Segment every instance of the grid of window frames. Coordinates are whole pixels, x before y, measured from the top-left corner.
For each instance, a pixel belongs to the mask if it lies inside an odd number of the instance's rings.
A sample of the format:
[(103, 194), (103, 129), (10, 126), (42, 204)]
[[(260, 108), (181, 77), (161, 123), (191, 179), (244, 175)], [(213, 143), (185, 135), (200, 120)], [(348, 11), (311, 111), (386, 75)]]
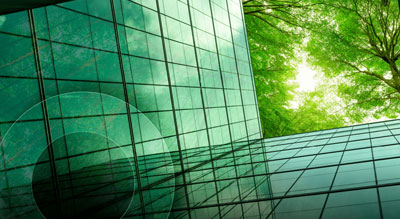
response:
[[(182, 150), (183, 156), (189, 158), (187, 172), (191, 179), (185, 183), (188, 190), (188, 197), (175, 198), (174, 205), (170, 216), (175, 218), (236, 218), (240, 217), (249, 218), (344, 218), (350, 215), (355, 218), (397, 218), (400, 212), (397, 207), (399, 203), (400, 173), (400, 120), (387, 121), (280, 137), (248, 142), (235, 142), (233, 153), (229, 144), (211, 147), (214, 156), (212, 161), (201, 158), (208, 157), (210, 147)], [(178, 204), (185, 198), (189, 199), (190, 207)], [(145, 159), (160, 163), (159, 159), (151, 155)], [(170, 179), (164, 175), (160, 177), (162, 182)], [(179, 155), (173, 154), (174, 161), (179, 159)], [(213, 184), (217, 185), (218, 191), (214, 189)], [(263, 159), (267, 155), (268, 163)], [(164, 212), (156, 210), (157, 214)], [(235, 169), (240, 172), (237, 176)], [(212, 177), (214, 171), (216, 178)], [(252, 154), (247, 152), (252, 149)], [(166, 187), (162, 185), (159, 189)], [(212, 162), (217, 165), (212, 166)]]
[(345, 218), (350, 216), (354, 218), (397, 218), (400, 212), (398, 208), (399, 202), (400, 174), (400, 120), (388, 121), (354, 126), (268, 139), (264, 140), (267, 150), (269, 182), (271, 186), (271, 198), (265, 198), (273, 201), (273, 207), (265, 217), (274, 218)]
[[(168, 190), (175, 195), (172, 212), (168, 209), (160, 210), (160, 205), (166, 200), (152, 200), (148, 205), (155, 204), (159, 207), (145, 214), (136, 214), (136, 216), (157, 216), (161, 215), (179, 218), (235, 218), (239, 217), (252, 218), (339, 218), (351, 215), (357, 218), (396, 218), (400, 212), (396, 207), (399, 203), (398, 193), (400, 185), (399, 165), (400, 153), (400, 120), (389, 121), (314, 132), (255, 141), (235, 143), (233, 153), (230, 144), (212, 146), (213, 160), (209, 160), (210, 147), (200, 147), (171, 153), (172, 162), (178, 162), (181, 154), (188, 159), (185, 174), (190, 175), (185, 185), (188, 191), (188, 195), (179, 194), (179, 190)], [(161, 154), (153, 154), (140, 157), (146, 160), (146, 165), (151, 165), (155, 175), (142, 178), (156, 177), (158, 181), (153, 181), (151, 186), (147, 186), (142, 189), (154, 193), (170, 187), (167, 182), (172, 178), (163, 171), (156, 171), (166, 165)], [(183, 204), (187, 198), (190, 202), (190, 208)], [(219, 187), (215, 192), (214, 183)], [(235, 168), (239, 171), (239, 176), (235, 172)], [(268, 163), (263, 159), (268, 156)], [(252, 154), (247, 153), (252, 148)], [(88, 172), (87, 168), (82, 171)]]
[[(233, 154), (230, 145), (219, 145), (211, 148), (214, 158), (213, 162), (218, 165), (212, 166), (211, 161), (200, 159), (209, 153), (209, 147), (184, 150), (183, 155), (190, 158), (188, 172), (192, 177), (186, 183), (190, 205), (189, 209), (184, 206), (175, 206), (170, 215), (179, 218), (189, 218), (185, 211), (190, 209), (190, 216), (194, 218), (343, 218), (350, 216), (356, 218), (397, 218), (400, 213), (398, 207), (399, 203), (400, 173), (400, 120), (387, 121), (346, 127), (267, 139), (250, 142), (235, 142)], [(212, 183), (217, 183), (217, 191), (213, 189)], [(212, 177), (213, 170), (216, 174), (216, 181)], [(267, 162), (263, 161), (265, 156), (269, 158)], [(235, 168), (239, 171), (238, 176), (235, 172)], [(253, 153), (247, 153), (251, 149)]]
[[(0, 125), (1, 147), (0, 190), (1, 204), (0, 215), (31, 218), (54, 214), (36, 206), (39, 194), (52, 194), (43, 202), (57, 209), (56, 213), (71, 216), (82, 208), (92, 209), (96, 206), (85, 206), (89, 197), (107, 197), (108, 204), (123, 205), (131, 190), (117, 190), (133, 181), (134, 193), (132, 204), (123, 214), (127, 217), (151, 215), (185, 217), (255, 215), (267, 208), (262, 202), (255, 205), (239, 202), (264, 197), (269, 193), (265, 176), (260, 176), (267, 171), (265, 148), (254, 142), (261, 138), (260, 124), (241, 5), (240, 0), (212, 0), (208, 1), (182, 0), (79, 0), (0, 16), (0, 42), (2, 50), (0, 54)], [(103, 174), (111, 178), (104, 181), (98, 180)], [(133, 169), (133, 176), (125, 174), (129, 168)], [(107, 209), (98, 213), (108, 215)], [(65, 205), (60, 203), (73, 199)], [(39, 170), (44, 174), (35, 175)], [(250, 177), (258, 174), (258, 178)]]

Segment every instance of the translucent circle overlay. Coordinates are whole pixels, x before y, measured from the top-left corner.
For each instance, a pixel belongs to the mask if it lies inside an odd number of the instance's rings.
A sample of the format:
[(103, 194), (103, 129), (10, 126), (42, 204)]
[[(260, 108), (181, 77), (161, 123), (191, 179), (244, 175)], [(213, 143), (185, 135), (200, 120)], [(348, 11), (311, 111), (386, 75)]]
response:
[[(130, 136), (126, 102), (112, 96), (93, 92), (73, 92), (63, 94), (46, 99), (49, 118), (49, 130), (44, 130), (44, 120), (33, 122), (29, 120), (42, 110), (42, 103), (35, 104), (14, 122), (8, 129), (1, 142), (3, 164), (0, 169), (0, 218), (77, 218), (77, 216), (88, 218), (122, 218), (140, 214), (143, 210), (155, 208), (159, 211), (169, 212), (172, 206), (175, 188), (174, 169), (170, 153), (166, 144), (160, 132), (149, 119), (132, 105), (128, 105), (131, 112), (132, 125), (135, 135), (141, 132), (152, 133), (153, 139), (158, 139), (149, 143), (138, 143), (133, 145)], [(145, 124), (146, 130), (137, 128), (137, 124)], [(48, 144), (48, 135), (50, 131), (52, 142)], [(163, 183), (163, 179), (168, 179), (168, 186)], [(60, 111), (54, 107), (59, 105)], [(27, 135), (21, 135), (22, 131)]]
[[(90, 157), (86, 159), (84, 155), (76, 156), (80, 164), (72, 170), (67, 157), (57, 158), (55, 164), (56, 174), (52, 174), (52, 165), (49, 159), (49, 150), (47, 147), (39, 157), (35, 165), (32, 178), (32, 188), (35, 201), (37, 206), (43, 215), (47, 218), (57, 218), (61, 215), (65, 218), (121, 218), (126, 212), (131, 203), (134, 193), (135, 183), (134, 168), (130, 160), (119, 146), (114, 153), (120, 153), (118, 157), (109, 155), (106, 162), (100, 162)], [(91, 133), (85, 133), (74, 133), (63, 137), (70, 139), (69, 147), (85, 147), (97, 141), (100, 142), (108, 140), (103, 136)], [(63, 150), (65, 140), (61, 138), (53, 142), (52, 146), (55, 153)], [(53, 185), (56, 180), (58, 185)], [(74, 159), (73, 155), (70, 159)]]

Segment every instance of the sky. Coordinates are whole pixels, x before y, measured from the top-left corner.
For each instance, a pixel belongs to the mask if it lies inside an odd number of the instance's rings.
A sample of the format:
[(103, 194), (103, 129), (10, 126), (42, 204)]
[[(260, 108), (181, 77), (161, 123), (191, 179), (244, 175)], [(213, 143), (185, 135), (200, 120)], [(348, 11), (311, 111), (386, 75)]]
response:
[(299, 86), (296, 90), (301, 92), (302, 91), (307, 92), (314, 91), (318, 83), (319, 83), (318, 78), (316, 78), (316, 75), (319, 73), (308, 66), (308, 64), (303, 62), (304, 63), (299, 64), (297, 68), (298, 74), (296, 78), (295, 83), (299, 84)]
[(304, 52), (299, 52), (299, 57), (300, 55), (302, 59), (302, 63), (297, 64), (297, 75), (295, 80), (291, 80), (287, 83), (296, 84), (300, 87), (295, 89), (296, 93), (295, 92), (295, 97), (293, 101), (290, 101), (290, 105), (289, 108), (294, 109), (298, 108), (302, 101), (302, 99), (299, 95), (300, 92), (313, 92), (320, 81), (319, 77), (316, 76), (321, 76), (323, 74), (314, 70), (313, 70), (307, 62), (306, 57), (307, 59), (307, 54)]

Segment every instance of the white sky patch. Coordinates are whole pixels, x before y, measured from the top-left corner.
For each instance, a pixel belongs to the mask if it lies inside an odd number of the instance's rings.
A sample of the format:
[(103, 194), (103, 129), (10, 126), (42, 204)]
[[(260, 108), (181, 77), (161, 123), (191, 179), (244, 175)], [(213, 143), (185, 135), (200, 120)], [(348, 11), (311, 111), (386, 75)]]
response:
[(392, 79), (392, 75), (390, 71), (387, 71), (383, 76), (384, 78), (388, 80)]
[[(299, 86), (295, 90), (294, 95), (294, 99), (291, 101), (289, 101), (289, 109), (298, 109), (301, 104), (302, 104), (307, 93), (315, 91), (320, 85), (325, 87), (319, 89), (325, 89), (323, 104), (325, 106), (329, 106), (328, 111), (329, 114), (342, 114), (345, 106), (343, 100), (336, 94), (338, 93), (336, 85), (343, 82), (339, 78), (329, 79), (325, 77), (323, 72), (317, 70), (307, 63), (307, 53), (303, 51), (299, 51), (297, 55), (301, 58), (302, 62), (297, 64), (297, 74), (296, 79), (288, 82), (290, 84), (296, 84)], [(307, 39), (303, 42), (307, 44)]]
[(371, 116), (365, 119), (364, 120), (364, 121), (360, 123), (355, 123), (358, 124), (370, 123), (374, 122), (383, 121), (390, 120), (390, 118), (384, 116), (378, 119), (375, 118)]
[(285, 107), (285, 108), (292, 109), (298, 109), (301, 103), (301, 101), (295, 100), (293, 101), (289, 101), (289, 107)]
[(295, 81), (294, 82), (300, 85), (299, 86), (296, 90), (296, 91), (301, 92), (303, 91), (308, 92), (314, 91), (318, 83), (318, 79), (315, 77), (318, 72), (310, 68), (307, 64), (307, 63), (302, 62), (297, 68), (298, 74)]
[(313, 92), (320, 82), (322, 73), (314, 70), (310, 67), (306, 60), (307, 58), (307, 53), (303, 51), (299, 51), (301, 52), (298, 52), (298, 56), (300, 56), (302, 61), (301, 63), (297, 64), (297, 75), (295, 80), (291, 80), (287, 83), (293, 84), (297, 84), (299, 87), (295, 89), (295, 91), (294, 100), (289, 102), (289, 108), (293, 109), (297, 109), (302, 102), (303, 98), (300, 93), (305, 92)]
[(271, 13), (272, 11), (272, 9), (268, 8), (264, 11), (266, 11), (266, 13)]
[[(383, 116), (379, 118), (375, 118), (372, 116), (371, 115), (365, 118), (364, 118), (362, 122), (350, 124), (351, 125), (355, 125), (369, 123), (385, 121), (390, 120), (396, 119), (400, 119), (400, 113), (398, 113), (396, 118), (389, 118), (385, 116)], [(374, 111), (376, 111), (375, 109)]]

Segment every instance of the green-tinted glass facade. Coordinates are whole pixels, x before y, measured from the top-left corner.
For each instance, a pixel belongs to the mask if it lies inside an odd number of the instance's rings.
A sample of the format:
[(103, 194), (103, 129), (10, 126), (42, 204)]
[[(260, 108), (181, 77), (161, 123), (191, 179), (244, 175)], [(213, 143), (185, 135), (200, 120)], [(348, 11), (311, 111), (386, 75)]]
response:
[(265, 217), (276, 218), (397, 218), (400, 213), (399, 207), (400, 169), (400, 120), (393, 120), (389, 121), (374, 123), (294, 135), (268, 139), (264, 140), (268, 162), (268, 171), (271, 195), (263, 200), (271, 200), (273, 208)]
[[(138, 217), (149, 216), (200, 217), (216, 213), (217, 217), (247, 211), (247, 207), (230, 203), (257, 197), (268, 191), (251, 192), (258, 180), (234, 180), (240, 176), (266, 172), (265, 163), (253, 165), (256, 161), (265, 161), (262, 152), (260, 157), (249, 156), (265, 149), (250, 144), (262, 137), (241, 4), (239, 0), (198, 1), (188, 0), (78, 0), (0, 16), (0, 103), (0, 131), (2, 149), (0, 181), (1, 203), (0, 215), (27, 218), (54, 217), (62, 215), (71, 218), (81, 215), (88, 217)], [(188, 210), (194, 207), (215, 204), (212, 209)]]

